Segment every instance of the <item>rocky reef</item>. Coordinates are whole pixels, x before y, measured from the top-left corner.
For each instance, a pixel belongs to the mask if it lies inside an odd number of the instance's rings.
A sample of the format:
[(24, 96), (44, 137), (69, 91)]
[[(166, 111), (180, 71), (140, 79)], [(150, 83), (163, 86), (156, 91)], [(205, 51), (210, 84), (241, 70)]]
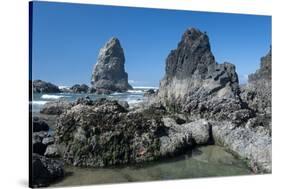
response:
[(61, 147), (64, 161), (75, 166), (98, 167), (102, 167), (121, 164), (136, 163), (155, 160), (169, 156), (174, 156), (178, 154), (183, 153), (189, 148), (191, 149), (196, 143), (201, 144), (208, 144), (210, 136), (210, 129), (208, 124), (203, 121), (199, 121), (193, 124), (180, 125), (166, 114), (165, 110), (152, 107), (144, 111), (129, 111), (117, 102), (104, 99), (101, 99), (88, 104), (78, 103), (70, 109), (60, 115), (56, 130), (56, 141)]
[(94, 67), (92, 75), (92, 91), (101, 94), (108, 94), (114, 92), (124, 92), (128, 90), (133, 88), (128, 84), (128, 75), (125, 71), (124, 65), (125, 63), (125, 58), (123, 49), (118, 39), (113, 37), (105, 44), (103, 48), (101, 48), (99, 53), (97, 62)]
[(40, 80), (34, 80), (32, 83), (32, 87), (33, 93), (57, 93), (61, 92), (59, 88), (55, 85), (51, 83)]

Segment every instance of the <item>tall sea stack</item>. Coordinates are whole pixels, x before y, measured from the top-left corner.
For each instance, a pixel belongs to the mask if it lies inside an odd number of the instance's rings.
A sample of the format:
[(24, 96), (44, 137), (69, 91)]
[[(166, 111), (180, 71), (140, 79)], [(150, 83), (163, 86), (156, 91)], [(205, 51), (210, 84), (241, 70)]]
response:
[(118, 39), (113, 37), (105, 44), (103, 48), (101, 48), (99, 53), (97, 62), (94, 67), (91, 83), (92, 85), (92, 90), (100, 94), (109, 94), (113, 92), (124, 92), (132, 88), (128, 82), (128, 75), (125, 71), (124, 65), (125, 63), (125, 58), (123, 49)]
[[(158, 100), (168, 108), (177, 111), (185, 112), (198, 118), (200, 117), (216, 119), (227, 119), (235, 117), (234, 112), (243, 108), (239, 95), (239, 89), (238, 78), (233, 64), (227, 63), (220, 64), (216, 63), (215, 59), (211, 51), (208, 35), (194, 28), (189, 28), (183, 35), (176, 49), (171, 51), (166, 60), (166, 73), (160, 84), (158, 96)], [(247, 110), (244, 114), (248, 115)]]

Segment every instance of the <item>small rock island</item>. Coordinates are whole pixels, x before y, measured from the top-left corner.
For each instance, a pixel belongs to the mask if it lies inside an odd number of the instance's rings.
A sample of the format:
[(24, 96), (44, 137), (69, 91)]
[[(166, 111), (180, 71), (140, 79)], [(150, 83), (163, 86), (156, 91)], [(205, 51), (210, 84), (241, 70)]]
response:
[(97, 62), (94, 67), (92, 75), (92, 81), (91, 79), (92, 88), (91, 90), (99, 94), (109, 94), (115, 92), (124, 92), (133, 88), (128, 82), (128, 75), (125, 71), (124, 64), (125, 66), (125, 58), (123, 49), (121, 46), (120, 42), (117, 38), (113, 37), (105, 44), (103, 48), (101, 48), (99, 53)]

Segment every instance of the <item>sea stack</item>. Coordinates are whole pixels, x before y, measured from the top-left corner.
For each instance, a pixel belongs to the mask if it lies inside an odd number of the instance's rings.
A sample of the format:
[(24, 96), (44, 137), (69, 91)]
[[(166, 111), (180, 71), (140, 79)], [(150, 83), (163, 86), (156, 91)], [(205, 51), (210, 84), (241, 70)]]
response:
[(91, 91), (95, 91), (96, 93), (103, 94), (109, 94), (115, 92), (124, 92), (132, 88), (128, 82), (128, 75), (125, 71), (124, 65), (125, 63), (125, 58), (123, 49), (121, 46), (120, 42), (117, 38), (113, 37), (105, 44), (103, 48), (101, 48), (99, 53), (97, 62), (94, 67), (92, 75), (92, 79), (91, 81), (92, 87)]
[[(242, 104), (239, 95), (239, 90), (238, 77), (235, 70), (235, 66), (229, 63), (217, 64), (213, 55), (207, 34), (194, 28), (189, 28), (183, 35), (176, 49), (171, 51), (166, 60), (166, 73), (160, 84), (158, 95), (158, 100), (166, 107), (172, 110), (177, 111), (184, 112), (197, 118), (228, 119), (234, 117), (233, 113), (238, 110), (242, 109)], [(245, 116), (249, 114), (248, 112), (244, 112)]]

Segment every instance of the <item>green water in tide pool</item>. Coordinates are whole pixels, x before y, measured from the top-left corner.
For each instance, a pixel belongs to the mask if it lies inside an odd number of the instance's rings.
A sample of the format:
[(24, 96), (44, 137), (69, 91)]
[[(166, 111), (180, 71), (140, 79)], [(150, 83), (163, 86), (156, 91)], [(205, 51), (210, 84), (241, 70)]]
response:
[(195, 178), (225, 176), (246, 175), (253, 174), (246, 165), (245, 161), (238, 159), (231, 154), (224, 150), (224, 148), (217, 146), (204, 146), (206, 147), (201, 147), (194, 150), (189, 154), (183, 155), (178, 157), (165, 160), (151, 162), (143, 164), (130, 165), (126, 166), (110, 168), (81, 168), (69, 166), (65, 166), (66, 177), (51, 186), (70, 186), (81, 185), (102, 184), (132, 182), (168, 180), (174, 179)]

